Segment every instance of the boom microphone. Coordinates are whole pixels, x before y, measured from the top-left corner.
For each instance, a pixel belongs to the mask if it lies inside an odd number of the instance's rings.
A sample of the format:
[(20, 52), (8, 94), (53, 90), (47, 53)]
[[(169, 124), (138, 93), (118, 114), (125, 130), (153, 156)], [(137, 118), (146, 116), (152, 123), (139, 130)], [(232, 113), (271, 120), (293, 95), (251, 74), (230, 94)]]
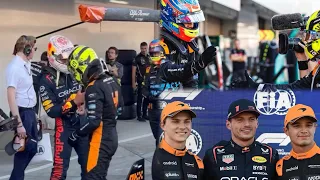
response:
[(286, 14), (276, 15), (271, 18), (272, 29), (275, 30), (284, 30), (291, 29), (300, 28), (302, 27), (304, 22), (301, 14), (299, 13), (295, 13), (293, 14)]

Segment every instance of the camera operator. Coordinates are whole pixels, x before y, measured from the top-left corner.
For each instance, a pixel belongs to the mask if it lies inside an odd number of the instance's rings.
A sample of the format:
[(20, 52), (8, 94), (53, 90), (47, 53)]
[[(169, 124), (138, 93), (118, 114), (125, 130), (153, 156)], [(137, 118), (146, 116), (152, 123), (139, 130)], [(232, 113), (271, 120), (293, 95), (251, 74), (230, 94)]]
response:
[(298, 65), (300, 72), (301, 79), (289, 84), (280, 85), (268, 84), (259, 84), (255, 82), (251, 79), (246, 71), (244, 75), (246, 79), (240, 78), (232, 82), (232, 88), (237, 89), (253, 88), (255, 89), (259, 87), (264, 88), (289, 89), (298, 89), (300, 90), (311, 89), (311, 92), (315, 87), (316, 89), (320, 88), (320, 81), (319, 64), (316, 65), (310, 73), (309, 71), (308, 62), (313, 61), (317, 62), (320, 58), (320, 27), (319, 29), (320, 23), (320, 11), (315, 11), (309, 18), (306, 23), (305, 30), (304, 39), (300, 40), (299, 45), (294, 45), (293, 49), (298, 60)]
[(115, 78), (116, 78), (118, 84), (121, 85), (121, 79), (123, 75), (123, 65), (116, 60), (118, 56), (119, 51), (118, 50), (116, 47), (111, 47), (107, 50), (106, 55), (106, 62), (110, 71), (110, 74)]

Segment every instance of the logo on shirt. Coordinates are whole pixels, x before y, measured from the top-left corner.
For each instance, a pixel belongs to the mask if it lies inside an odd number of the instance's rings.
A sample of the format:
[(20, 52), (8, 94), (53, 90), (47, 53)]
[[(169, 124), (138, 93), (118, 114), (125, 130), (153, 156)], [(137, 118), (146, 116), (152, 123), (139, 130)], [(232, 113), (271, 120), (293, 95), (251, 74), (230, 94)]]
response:
[(320, 175), (315, 175), (317, 176), (307, 176), (307, 180), (320, 180)]
[(263, 157), (261, 156), (254, 156), (253, 158), (252, 156), (252, 161), (259, 163), (264, 163), (268, 161)]
[(179, 173), (177, 172), (165, 172), (165, 177), (169, 179), (177, 179), (175, 178), (180, 177)]
[(190, 167), (194, 167), (194, 163), (185, 163), (186, 166)]
[(320, 165), (308, 165), (309, 168), (320, 168)]
[(41, 93), (44, 92), (45, 88), (44, 86), (40, 86), (39, 90)]
[(193, 179), (197, 179), (197, 175), (191, 174), (188, 173), (187, 176), (188, 178)]
[(286, 172), (290, 172), (293, 171), (298, 170), (298, 166), (294, 166), (296, 167), (292, 167), (288, 169), (286, 169)]
[(266, 171), (267, 170), (267, 166), (262, 166), (254, 165), (253, 168), (254, 171)]
[(299, 177), (297, 176), (293, 177), (290, 177), (289, 180), (299, 180)]
[(44, 107), (50, 104), (51, 104), (52, 101), (50, 100), (45, 100), (42, 104)]
[(227, 166), (223, 167), (220, 167), (220, 171), (230, 171), (237, 170), (237, 166)]
[(171, 166), (169, 165), (173, 166), (177, 166), (177, 162), (175, 161), (170, 161), (166, 162), (163, 162), (163, 165), (168, 165)]
[(221, 154), (225, 153), (225, 149), (217, 149), (217, 154)]
[(261, 148), (262, 154), (269, 154), (269, 149), (267, 149)]
[(234, 154), (231, 154), (227, 155), (223, 155), (222, 157), (222, 161), (228, 164), (229, 164), (234, 161)]

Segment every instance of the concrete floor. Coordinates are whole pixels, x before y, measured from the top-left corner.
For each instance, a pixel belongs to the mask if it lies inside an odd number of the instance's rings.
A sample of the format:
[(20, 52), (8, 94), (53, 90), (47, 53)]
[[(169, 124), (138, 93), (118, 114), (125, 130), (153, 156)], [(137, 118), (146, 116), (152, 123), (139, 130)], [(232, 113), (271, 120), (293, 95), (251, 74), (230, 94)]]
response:
[[(113, 157), (108, 172), (107, 180), (125, 180), (130, 169), (133, 163), (141, 158), (145, 159), (145, 180), (151, 180), (151, 164), (153, 153), (155, 149), (155, 141), (153, 137), (150, 129), (149, 122), (139, 122), (136, 120), (129, 120), (127, 121), (119, 121), (117, 126), (119, 138), (119, 146), (116, 153)], [(26, 171), (25, 180), (32, 180), (36, 179), (41, 180), (45, 180), (49, 179), (51, 171), (52, 166), (52, 162), (44, 162), (46, 163), (29, 165)], [(0, 167), (0, 180), (4, 180), (9, 179), (13, 164), (13, 157), (9, 156), (2, 150), (0, 150), (0, 156), (1, 160)], [(80, 180), (80, 166), (78, 165), (76, 153), (73, 151), (68, 172), (67, 180)], [(1, 136), (0, 139), (1, 145), (4, 141), (4, 139), (10, 139), (13, 133), (8, 133)], [(48, 131), (51, 135), (51, 142), (53, 139), (53, 131)]]

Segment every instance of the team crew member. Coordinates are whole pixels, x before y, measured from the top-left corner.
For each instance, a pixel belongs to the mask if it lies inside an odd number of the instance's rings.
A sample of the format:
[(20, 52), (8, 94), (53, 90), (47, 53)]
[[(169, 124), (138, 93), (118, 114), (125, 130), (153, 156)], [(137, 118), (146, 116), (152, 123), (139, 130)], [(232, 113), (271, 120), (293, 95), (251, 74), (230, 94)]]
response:
[(256, 109), (254, 102), (244, 99), (240, 99), (230, 104), (228, 112), (228, 118), (226, 121), (226, 126), (231, 132), (231, 140), (227, 141), (221, 141), (206, 151), (204, 159), (205, 174), (206, 180), (250, 179), (275, 179), (276, 175), (276, 163), (279, 159), (279, 156), (276, 150), (267, 145), (255, 141), (255, 135), (258, 124), (259, 113)]
[(43, 74), (40, 80), (40, 86), (39, 90), (43, 107), (49, 117), (55, 118), (55, 136), (54, 147), (55, 147), (53, 167), (50, 180), (62, 180), (66, 179), (72, 150), (74, 148), (78, 156), (78, 162), (81, 167), (81, 175), (83, 176), (86, 171), (86, 166), (88, 146), (88, 137), (84, 137), (71, 147), (68, 143), (68, 138), (75, 129), (80, 127), (80, 118), (76, 111), (79, 105), (84, 102), (84, 93), (80, 93), (80, 85), (74, 81), (72, 77), (69, 73), (66, 65), (68, 57), (74, 48), (72, 42), (64, 36), (57, 35), (50, 38), (48, 45), (48, 50), (49, 66), (44, 67), (42, 72)]
[(31, 60), (37, 48), (35, 47), (36, 41), (35, 37), (23, 35), (16, 42), (13, 53), (14, 57), (11, 61), (7, 67), (6, 72), (7, 94), (9, 107), (11, 112), (12, 116), (18, 116), (18, 121), (19, 123), (17, 127), (16, 132), (19, 136), (22, 139), (27, 137), (29, 139), (24, 151), (19, 152), (15, 153), (14, 159), (13, 170), (10, 177), (10, 180), (24, 180), (24, 172), (28, 165), (31, 160), (37, 152), (37, 145), (38, 133), (36, 115), (34, 108), (36, 104), (36, 95), (33, 84), (31, 69)]
[(87, 123), (80, 128), (73, 132), (69, 139), (69, 143), (73, 144), (80, 140), (79, 138), (89, 134), (90, 142), (87, 165), (87, 173), (83, 179), (88, 180), (100, 180), (106, 178), (108, 169), (110, 162), (118, 147), (118, 137), (116, 127), (116, 120), (119, 98), (119, 92), (120, 88), (116, 81), (110, 76), (106, 63), (103, 59), (100, 60), (93, 49), (88, 47), (79, 45), (75, 49), (69, 58), (68, 68), (78, 82), (82, 84), (86, 88), (85, 93), (85, 104), (87, 111)]
[(292, 148), (289, 155), (285, 156), (277, 162), (277, 173), (279, 177), (278, 179), (281, 180), (296, 179), (300, 180), (304, 179), (309, 180), (315, 180), (320, 178), (320, 148), (315, 144), (314, 136), (316, 131), (317, 123), (317, 119), (313, 110), (311, 107), (301, 104), (297, 104), (289, 109), (285, 117), (284, 124), (284, 131), (286, 135), (290, 137)]
[(143, 96), (149, 99), (149, 120), (153, 135), (156, 140), (156, 145), (158, 144), (161, 130), (159, 125), (160, 121), (161, 108), (159, 105), (159, 97), (162, 92), (166, 90), (177, 90), (179, 87), (179, 83), (191, 77), (197, 73), (205, 68), (208, 64), (214, 60), (216, 53), (216, 49), (212, 46), (206, 49), (203, 53), (198, 61), (191, 61), (186, 64), (175, 64), (170, 61), (166, 59), (165, 52), (168, 48), (166, 44), (162, 40), (154, 39), (149, 45), (149, 52), (151, 59), (152, 63), (151, 67), (146, 69), (145, 79), (143, 87)]
[(164, 137), (158, 147), (155, 151), (153, 158), (152, 165), (152, 180), (159, 180), (174, 179), (178, 180), (193, 179), (203, 179), (203, 170), (204, 166), (202, 160), (197, 156), (191, 153), (186, 147), (186, 140), (190, 135), (192, 127), (192, 119), (196, 117), (196, 115), (187, 104), (179, 101), (175, 101), (166, 105), (161, 114), (161, 127), (164, 132)]
[(142, 42), (140, 45), (141, 52), (136, 56), (133, 62), (132, 69), (132, 86), (135, 91), (137, 91), (137, 120), (142, 121), (148, 120), (147, 113), (148, 99), (142, 97), (142, 83), (143, 83), (146, 70), (150, 65), (150, 57), (147, 52), (148, 46), (146, 42)]
[[(295, 52), (298, 62), (300, 74), (308, 74), (308, 62), (311, 61), (319, 62), (320, 56), (320, 40), (319, 36), (320, 30), (319, 25), (320, 27), (320, 9), (311, 15), (306, 23), (305, 35), (305, 39), (303, 39), (301, 46), (304, 50), (305, 56), (300, 53)], [(268, 89), (272, 88), (283, 89), (311, 89), (311, 90), (320, 88), (320, 64), (318, 63), (315, 67), (312, 72), (296, 81), (292, 83), (288, 84), (283, 84), (277, 85), (271, 84), (265, 83), (267, 84), (261, 84), (260, 88), (264, 88)], [(232, 87), (241, 89), (246, 88), (252, 88), (256, 89), (259, 85), (259, 84), (253, 81), (249, 76), (247, 72), (245, 72), (246, 80), (241, 79), (236, 80), (232, 83)]]
[(121, 79), (123, 75), (123, 65), (117, 61), (117, 58), (119, 54), (119, 50), (115, 47), (111, 47), (107, 50), (106, 55), (106, 62), (108, 65), (110, 75), (112, 75), (117, 81), (120, 86), (121, 84)]
[(235, 48), (231, 50), (230, 57), (231, 62), (232, 60), (233, 74), (233, 78), (237, 78), (237, 76), (241, 75), (245, 69), (246, 65), (246, 60), (247, 58), (245, 50), (241, 49), (240, 48), (240, 42), (237, 38), (234, 42)]

